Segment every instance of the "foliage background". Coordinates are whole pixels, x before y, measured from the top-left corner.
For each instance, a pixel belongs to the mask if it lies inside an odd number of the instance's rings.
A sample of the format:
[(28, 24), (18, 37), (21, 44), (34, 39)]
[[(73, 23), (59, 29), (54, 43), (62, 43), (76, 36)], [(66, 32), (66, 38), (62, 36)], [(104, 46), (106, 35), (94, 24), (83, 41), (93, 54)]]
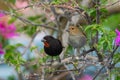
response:
[[(114, 40), (116, 37), (115, 29), (116, 29), (120, 30), (120, 10), (117, 8), (120, 7), (120, 1), (114, 0), (1, 0), (0, 3), (0, 11), (9, 17), (8, 24), (14, 23), (17, 29), (17, 33), (20, 35), (17, 37), (2, 41), (0, 40), (3, 46), (3, 50), (5, 51), (5, 54), (0, 56), (0, 60), (1, 64), (0, 65), (1, 69), (6, 65), (15, 72), (15, 76), (9, 75), (11, 76), (7, 78), (8, 80), (13, 80), (20, 79), (18, 80), (29, 79), (34, 80), (43, 78), (43, 79), (47, 80), (49, 77), (49, 80), (60, 80), (64, 78), (66, 78), (64, 80), (71, 78), (74, 80), (73, 76), (75, 79), (77, 74), (77, 80), (82, 80), (81, 76), (84, 74), (88, 74), (87, 71), (88, 69), (88, 73), (92, 66), (93, 68), (93, 73), (92, 77), (93, 79), (97, 77), (98, 80), (102, 78), (106, 80), (111, 80), (114, 76), (114, 80), (118, 80), (120, 78), (119, 71), (119, 59), (120, 61), (119, 54), (119, 47), (114, 46)], [(61, 18), (61, 13), (63, 16), (64, 12), (60, 9), (64, 8), (66, 11), (68, 7), (71, 10), (76, 8), (74, 7), (79, 7), (85, 11), (90, 17), (91, 19), (91, 23), (85, 23), (81, 24), (84, 19), (80, 17), (80, 23), (87, 36), (88, 40), (87, 46), (86, 50), (93, 49), (94, 47), (94, 52), (90, 51), (87, 55), (89, 55), (93, 57), (95, 57), (90, 60), (91, 62), (88, 61), (86, 57), (85, 62), (73, 60), (71, 64), (70, 61), (72, 59), (68, 59), (74, 52), (74, 51), (71, 46), (67, 46), (69, 45), (65, 43), (62, 44), (64, 45), (66, 49), (64, 52), (64, 57), (63, 62), (65, 61), (65, 63), (69, 63), (64, 65), (62, 63), (60, 67), (58, 63), (50, 66), (46, 66), (50, 64), (47, 61), (51, 58), (45, 54), (44, 55), (43, 45), (40, 40), (46, 35), (50, 34), (57, 38), (58, 38), (62, 41), (63, 40), (67, 40), (66, 38), (62, 39), (61, 36), (65, 35), (59, 31), (64, 31), (65, 27), (66, 27), (64, 23), (64, 18)], [(56, 10), (57, 14), (53, 12), (49, 6), (54, 5)], [(101, 71), (104, 72), (104, 75), (100, 74), (100, 70), (103, 66), (104, 69)], [(59, 19), (59, 15), (62, 21), (58, 20), (58, 24), (56, 19)], [(7, 72), (11, 72), (7, 70), (4, 74), (4, 76)], [(82, 67), (77, 66), (81, 63)], [(82, 70), (78, 72), (77, 68), (80, 69)], [(5, 78), (0, 76), (1, 79), (6, 79), (6, 78)], [(107, 65), (107, 61), (111, 63)], [(97, 36), (97, 38), (92, 39), (94, 38), (93, 37)], [(68, 58), (67, 62), (64, 60)], [(93, 39), (98, 39), (98, 41), (97, 41)], [(74, 70), (70, 72), (69, 73), (70, 70)], [(62, 7), (63, 8), (59, 8), (57, 7)], [(110, 60), (109, 61), (109, 57), (110, 55)], [(95, 75), (95, 73), (98, 74), (98, 75)], [(99, 2), (99, 4), (95, 3)], [(61, 26), (60, 24), (62, 24), (62, 28)], [(57, 61), (58, 57), (56, 57)], [(62, 76), (60, 75), (64, 75), (64, 77)], [(62, 78), (58, 78), (58, 76), (60, 77)], [(98, 61), (103, 60), (100, 62)], [(48, 64), (45, 66), (43, 65)], [(81, 12), (80, 15), (82, 14)], [(96, 34), (98, 33), (99, 35)], [(68, 68), (71, 67), (73, 68)], [(56, 73), (57, 75), (54, 74)]]

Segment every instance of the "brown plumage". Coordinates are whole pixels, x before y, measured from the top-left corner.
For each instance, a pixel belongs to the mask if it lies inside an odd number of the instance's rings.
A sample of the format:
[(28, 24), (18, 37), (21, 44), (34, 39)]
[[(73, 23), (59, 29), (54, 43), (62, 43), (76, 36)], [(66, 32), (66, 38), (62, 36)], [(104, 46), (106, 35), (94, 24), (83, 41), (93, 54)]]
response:
[(69, 39), (69, 44), (73, 47), (78, 50), (85, 45), (87, 40), (86, 41), (86, 36), (85, 35), (78, 27), (74, 26), (70, 26), (68, 30), (67, 30), (69, 34), (69, 38), (68, 41)]

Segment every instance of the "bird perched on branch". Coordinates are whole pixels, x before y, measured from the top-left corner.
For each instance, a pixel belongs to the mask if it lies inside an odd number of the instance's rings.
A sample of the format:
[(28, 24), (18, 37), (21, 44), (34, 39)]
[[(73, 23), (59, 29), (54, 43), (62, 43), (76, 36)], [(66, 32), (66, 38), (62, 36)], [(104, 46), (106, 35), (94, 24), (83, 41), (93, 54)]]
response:
[(74, 55), (76, 56), (78, 51), (79, 54), (79, 49), (85, 45), (87, 40), (85, 35), (82, 30), (81, 30), (76, 26), (69, 26), (68, 30), (66, 31), (69, 33), (69, 37), (68, 41), (70, 45), (74, 48), (76, 49), (74, 50), (76, 50)]
[(44, 44), (44, 50), (46, 54), (49, 54), (47, 55), (54, 57), (52, 56), (56, 56), (60, 55), (61, 51), (62, 53), (63, 48), (62, 44), (60, 40), (56, 39), (53, 37), (49, 35), (45, 36), (42, 40), (42, 41)]

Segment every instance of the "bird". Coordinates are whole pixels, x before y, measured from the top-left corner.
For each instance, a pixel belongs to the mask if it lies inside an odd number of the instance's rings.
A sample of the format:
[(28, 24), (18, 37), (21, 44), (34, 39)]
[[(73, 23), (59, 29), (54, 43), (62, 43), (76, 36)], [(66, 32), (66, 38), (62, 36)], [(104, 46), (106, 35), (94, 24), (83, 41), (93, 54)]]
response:
[(60, 55), (63, 49), (63, 48), (62, 44), (60, 40), (55, 38), (50, 35), (46, 35), (46, 37), (45, 35), (41, 41), (44, 43), (44, 50), (47, 55), (52, 56), (52, 60), (53, 62), (53, 57), (56, 56)]
[(70, 45), (75, 49), (74, 56), (77, 56), (77, 52), (78, 54), (80, 49), (81, 48), (86, 44), (87, 40), (85, 33), (81, 30), (80, 31), (79, 27), (75, 26), (68, 26), (70, 27), (66, 30), (69, 34), (68, 41), (69, 46)]

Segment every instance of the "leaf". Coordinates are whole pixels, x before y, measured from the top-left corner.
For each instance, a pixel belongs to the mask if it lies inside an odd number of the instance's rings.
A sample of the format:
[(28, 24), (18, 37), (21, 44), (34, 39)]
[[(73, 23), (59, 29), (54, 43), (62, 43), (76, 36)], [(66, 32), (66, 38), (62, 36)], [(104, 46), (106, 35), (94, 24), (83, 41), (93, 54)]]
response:
[(15, 20), (16, 22), (16, 18), (14, 17), (12, 17), (8, 22), (8, 24), (10, 24), (14, 22)]
[(28, 17), (29, 20), (34, 21), (40, 19), (40, 17), (43, 15), (39, 15), (35, 16), (32, 16)]
[[(8, 45), (5, 47), (5, 50), (6, 52), (4, 56), (5, 62), (16, 67), (15, 67), (17, 71), (20, 71), (20, 66), (21, 66), (21, 64), (24, 64), (26, 61), (22, 58), (22, 55), (17, 51), (17, 47), (21, 46), (21, 44), (17, 44), (17, 45)], [(17, 46), (17, 47), (16, 47)]]
[(114, 54), (114, 58), (113, 56), (115, 62), (120, 62), (120, 53), (118, 52)]
[(96, 15), (96, 9), (95, 8), (91, 8), (88, 12), (88, 13), (91, 17), (95, 17)]
[(66, 53), (68, 54), (64, 54), (66, 55), (74, 53), (73, 51), (73, 47), (69, 45), (67, 48), (65, 53)]
[(23, 45), (24, 44), (18, 43), (14, 46), (19, 47), (25, 46)]
[(43, 47), (41, 50), (40, 48), (40, 53), (43, 53), (44, 51)]
[(9, 2), (15, 4), (16, 0), (6, 0)]
[(90, 26), (86, 26), (85, 31), (86, 33), (89, 29), (90, 31), (93, 26), (94, 25), (88, 25)]
[(38, 48), (37, 46), (32, 46), (30, 49), (30, 51), (32, 51)]

